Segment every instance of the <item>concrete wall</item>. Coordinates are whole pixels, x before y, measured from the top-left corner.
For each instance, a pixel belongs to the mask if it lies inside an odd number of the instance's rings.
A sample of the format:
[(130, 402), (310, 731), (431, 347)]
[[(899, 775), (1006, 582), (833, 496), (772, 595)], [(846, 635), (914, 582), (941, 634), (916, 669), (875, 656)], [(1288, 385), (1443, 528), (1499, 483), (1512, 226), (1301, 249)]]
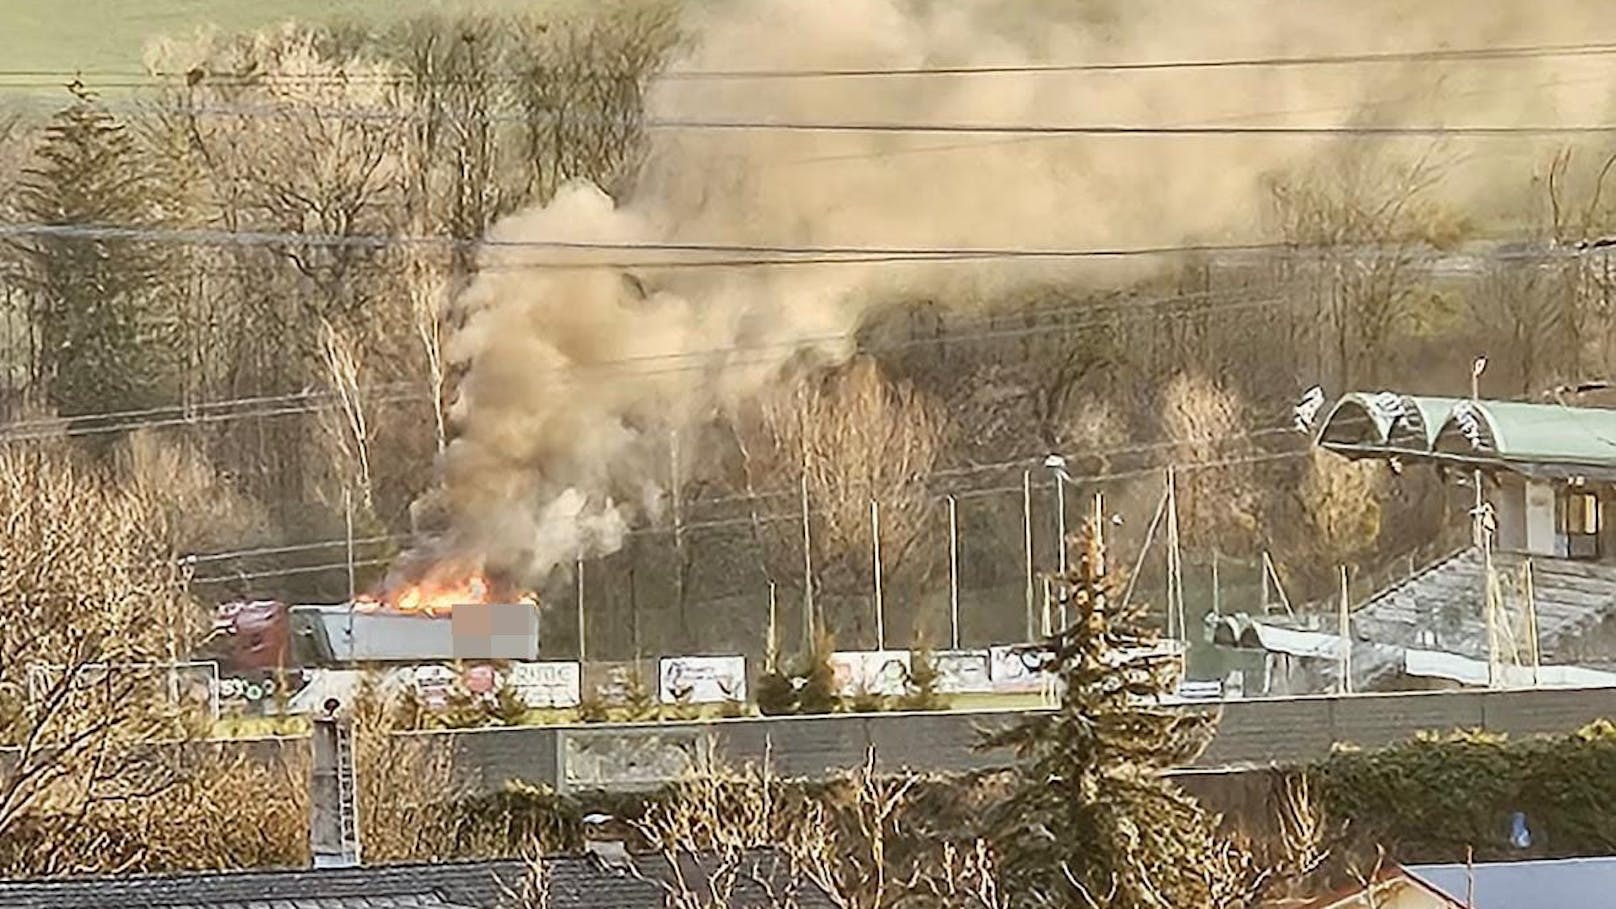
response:
[(1512, 475), (1506, 474), (1499, 477), (1497, 487), (1486, 491), (1486, 498), (1493, 509), (1496, 526), (1495, 544), (1499, 550), (1507, 552), (1527, 552), (1527, 495), (1524, 481)]
[[(424, 735), (453, 735), (457, 766), (468, 783), (488, 790), (511, 781), (542, 782), (562, 789), (612, 784), (600, 778), (600, 763), (592, 762), (590, 779), (568, 778), (559, 756), (578, 749), (567, 742), (568, 736), (593, 735), (593, 748), (613, 747), (600, 736), (618, 737), (636, 755), (621, 762), (633, 779), (625, 781), (626, 787), (656, 783), (645, 767), (677, 747), (697, 762), (718, 761), (733, 765), (768, 761), (780, 775), (815, 777), (861, 764), (872, 754), (878, 766), (894, 770), (955, 771), (1003, 766), (1010, 758), (1006, 752), (982, 752), (976, 748), (983, 734), (1018, 718), (1013, 712), (896, 713), (729, 720), (706, 723), (492, 729)], [(1221, 706), (1217, 737), (1194, 767), (1205, 769), (1296, 763), (1324, 758), (1336, 743), (1373, 747), (1411, 739), (1419, 732), (1479, 728), (1515, 736), (1570, 732), (1596, 719), (1616, 717), (1616, 689), (1576, 690), (1421, 692), (1227, 702)]]
[(1533, 554), (1549, 556), (1557, 556), (1556, 527), (1556, 490), (1551, 482), (1540, 480), (1528, 480), (1525, 489), (1525, 525), (1526, 551)]
[[(873, 755), (878, 767), (891, 770), (958, 771), (1003, 766), (1010, 758), (1006, 752), (982, 752), (976, 747), (984, 734), (1017, 720), (1019, 713), (995, 712), (846, 714), (818, 717), (756, 718), (709, 722), (505, 728), (408, 734), (451, 742), (458, 774), (471, 788), (492, 792), (515, 780), (565, 788), (656, 786), (661, 776), (716, 762), (738, 765), (768, 761), (781, 776), (814, 777), (857, 766)], [(1234, 701), (1212, 708), (1220, 715), (1217, 736), (1191, 770), (1208, 770), (1298, 763), (1324, 758), (1336, 742), (1371, 747), (1407, 740), (1419, 732), (1479, 728), (1515, 736), (1568, 733), (1599, 718), (1616, 718), (1616, 689), (1420, 692)], [(307, 738), (269, 738), (178, 746), (188, 755), (199, 759), (224, 750), (265, 762), (307, 758)], [(0, 748), (0, 773), (10, 768), (15, 755)]]

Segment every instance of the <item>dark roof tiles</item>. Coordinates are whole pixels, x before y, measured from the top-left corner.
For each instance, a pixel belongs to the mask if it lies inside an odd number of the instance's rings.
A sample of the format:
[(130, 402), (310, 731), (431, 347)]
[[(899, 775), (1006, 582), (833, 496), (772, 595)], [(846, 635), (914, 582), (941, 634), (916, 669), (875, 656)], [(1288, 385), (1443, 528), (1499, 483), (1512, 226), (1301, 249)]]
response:
[[(364, 909), (513, 909), (520, 906), (528, 869), (523, 861), (500, 861), (362, 866), (354, 868), (153, 875), (37, 881), (0, 881), (0, 909)], [(666, 882), (681, 877), (705, 895), (710, 870), (717, 867), (713, 858), (683, 857), (679, 862), (681, 875), (673, 875), (670, 860), (660, 855), (633, 855), (625, 866), (614, 866), (592, 856), (550, 857), (544, 862), (550, 909), (660, 909), (668, 904)], [(830, 909), (830, 900), (813, 885), (796, 880), (785, 857), (771, 850), (757, 850), (740, 857), (726, 903), (731, 909), (769, 909), (772, 896), (794, 892), (793, 905), (808, 909)]]

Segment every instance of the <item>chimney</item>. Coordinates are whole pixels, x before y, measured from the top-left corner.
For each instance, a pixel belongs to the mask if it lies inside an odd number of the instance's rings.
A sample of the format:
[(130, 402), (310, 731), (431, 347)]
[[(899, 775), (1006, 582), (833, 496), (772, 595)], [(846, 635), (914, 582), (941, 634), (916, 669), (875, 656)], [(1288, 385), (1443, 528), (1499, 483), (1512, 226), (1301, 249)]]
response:
[(624, 874), (632, 868), (632, 862), (627, 847), (625, 825), (613, 816), (599, 813), (593, 813), (583, 818), (584, 845), (586, 854), (592, 856), (606, 869), (618, 874)]
[(348, 717), (338, 715), (339, 701), (328, 698), (321, 712), (313, 718), (311, 739), (312, 757), (310, 796), (310, 843), (314, 868), (350, 867), (361, 864), (351, 726)]

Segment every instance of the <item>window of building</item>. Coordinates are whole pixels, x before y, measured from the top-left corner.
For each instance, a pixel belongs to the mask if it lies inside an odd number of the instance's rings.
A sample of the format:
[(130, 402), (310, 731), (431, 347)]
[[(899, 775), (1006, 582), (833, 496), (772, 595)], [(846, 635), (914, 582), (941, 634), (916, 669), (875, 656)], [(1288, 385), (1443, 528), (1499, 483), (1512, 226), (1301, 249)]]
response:
[(1570, 535), (1598, 535), (1600, 527), (1600, 517), (1599, 500), (1593, 493), (1572, 491), (1566, 495), (1561, 532)]

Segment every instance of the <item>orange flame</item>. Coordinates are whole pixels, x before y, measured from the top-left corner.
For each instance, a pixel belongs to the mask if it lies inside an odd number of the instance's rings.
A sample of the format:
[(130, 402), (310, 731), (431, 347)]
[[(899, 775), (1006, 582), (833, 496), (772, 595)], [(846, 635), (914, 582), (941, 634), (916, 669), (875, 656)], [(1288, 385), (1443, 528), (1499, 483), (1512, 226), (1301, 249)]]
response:
[[(450, 562), (435, 566), (417, 580), (400, 585), (379, 595), (365, 595), (356, 599), (355, 607), (367, 611), (384, 610), (393, 612), (440, 617), (450, 616), (457, 605), (510, 602), (512, 598), (498, 596), (499, 592), (480, 566)], [(519, 601), (537, 604), (537, 597), (529, 592), (513, 597)]]

